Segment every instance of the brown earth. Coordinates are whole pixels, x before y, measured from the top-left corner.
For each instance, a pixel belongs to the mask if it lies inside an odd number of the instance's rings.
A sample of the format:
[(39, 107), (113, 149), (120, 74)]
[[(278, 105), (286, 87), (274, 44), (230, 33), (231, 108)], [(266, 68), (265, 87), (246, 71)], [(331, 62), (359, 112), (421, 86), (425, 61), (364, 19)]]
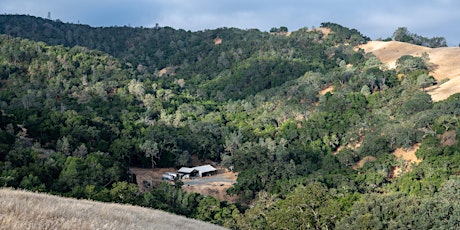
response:
[(218, 37), (213, 40), (213, 41), (215, 45), (218, 45), (222, 44), (222, 39)]
[(334, 86), (330, 86), (320, 91), (319, 94), (320, 96), (324, 95), (329, 92), (333, 92), (334, 88)]
[(161, 69), (157, 74), (157, 76), (161, 77), (164, 76), (173, 76), (175, 75), (175, 71), (177, 67), (168, 67)]
[(352, 167), (354, 170), (358, 170), (358, 169), (363, 167), (365, 164), (365, 163), (374, 161), (377, 159), (373, 156), (367, 156), (363, 158)]
[(417, 158), (415, 154), (415, 152), (419, 149), (420, 145), (421, 144), (416, 144), (410, 149), (404, 149), (400, 148), (396, 149), (393, 153), (397, 159), (401, 159), (404, 161), (402, 167), (401, 166), (397, 166), (391, 169), (388, 175), (389, 179), (400, 176), (402, 174), (406, 172), (410, 171), (413, 164), (418, 165), (422, 160)]
[(437, 81), (446, 81), (445, 83), (432, 88), (429, 93), (432, 97), (433, 101), (438, 101), (446, 99), (451, 95), (460, 92), (460, 70), (459, 66), (460, 60), (460, 47), (452, 47), (430, 48), (401, 42), (393, 41), (386, 42), (380, 41), (371, 41), (366, 44), (358, 46), (366, 52), (371, 52), (385, 64), (386, 64), (388, 68), (394, 68), (396, 60), (400, 57), (404, 55), (421, 56), (424, 52), (429, 55), (429, 61), (433, 68), (430, 73)]
[(396, 156), (395, 157), (399, 159), (400, 158), (410, 163), (413, 163), (418, 164), (422, 161), (416, 157), (415, 153), (418, 149), (420, 146), (420, 144), (416, 144), (410, 149), (404, 150), (406, 149), (399, 148), (395, 150), (396, 151), (392, 154)]

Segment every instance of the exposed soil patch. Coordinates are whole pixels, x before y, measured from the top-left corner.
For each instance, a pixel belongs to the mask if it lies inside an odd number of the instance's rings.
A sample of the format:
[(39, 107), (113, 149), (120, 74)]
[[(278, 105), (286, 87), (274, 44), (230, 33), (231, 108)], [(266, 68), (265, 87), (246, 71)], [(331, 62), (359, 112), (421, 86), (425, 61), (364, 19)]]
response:
[(332, 153), (334, 156), (338, 154), (344, 147), (343, 146), (339, 146), (336, 151)]
[(173, 76), (175, 75), (175, 71), (177, 67), (168, 67), (161, 69), (157, 74), (157, 76), (161, 77), (166, 76)]
[(376, 157), (372, 156), (367, 156), (363, 158), (352, 167), (354, 170), (358, 170), (358, 169), (363, 167), (366, 164), (364, 163), (375, 161), (376, 159)]
[(222, 44), (222, 39), (218, 37), (213, 40), (213, 41), (215, 45), (218, 45)]
[(401, 158), (404, 160), (412, 163), (412, 162), (417, 164), (421, 162), (421, 160), (416, 157), (415, 153), (418, 149), (420, 146), (420, 144), (415, 144), (411, 149), (407, 150), (406, 150), (399, 148), (395, 150), (394, 154), (396, 158)]
[(410, 171), (413, 164), (419, 165), (418, 164), (422, 161), (416, 157), (415, 153), (418, 149), (420, 146), (420, 144), (415, 144), (411, 149), (405, 150), (401, 148), (396, 149), (393, 153), (397, 159), (399, 159), (403, 160), (403, 165), (397, 166), (390, 170), (388, 177), (391, 179), (392, 178), (397, 177), (406, 172)]
[(331, 92), (335, 89), (334, 88), (333, 86), (330, 86), (320, 91), (319, 93), (321, 96), (327, 94), (325, 93)]

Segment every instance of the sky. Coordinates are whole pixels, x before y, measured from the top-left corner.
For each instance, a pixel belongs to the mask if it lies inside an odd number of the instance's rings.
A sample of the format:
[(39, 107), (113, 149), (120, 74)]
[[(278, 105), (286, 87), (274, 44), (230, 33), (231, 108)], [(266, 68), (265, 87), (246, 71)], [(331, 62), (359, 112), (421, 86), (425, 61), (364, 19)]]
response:
[(227, 27), (234, 27), (242, 29), (258, 29), (262, 31), (268, 31), (274, 27), (286, 26), (291, 31), (306, 28), (319, 27), (322, 22), (333, 22), (349, 28), (356, 29), (373, 40), (390, 37), (398, 27), (407, 27), (410, 32), (426, 37), (445, 37), (449, 46), (458, 46), (460, 42), (460, 0), (454, 0), (310, 0), (0, 0), (0, 14), (24, 14), (46, 18), (51, 14), (51, 19), (66, 22), (86, 24), (92, 26), (115, 26), (152, 27), (156, 25), (194, 31)]

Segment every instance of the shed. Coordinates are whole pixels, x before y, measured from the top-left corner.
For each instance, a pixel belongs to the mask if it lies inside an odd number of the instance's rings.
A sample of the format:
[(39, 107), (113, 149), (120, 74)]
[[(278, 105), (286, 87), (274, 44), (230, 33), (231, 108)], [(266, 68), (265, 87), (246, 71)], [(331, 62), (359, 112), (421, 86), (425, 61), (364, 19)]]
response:
[(199, 176), (202, 177), (204, 176), (213, 174), (217, 172), (217, 169), (213, 167), (210, 165), (202, 165), (204, 166), (199, 166), (192, 168), (195, 170), (197, 170)]
[(178, 171), (179, 174), (181, 179), (185, 178), (189, 177), (187, 178), (195, 176), (198, 172), (195, 168), (181, 167)]

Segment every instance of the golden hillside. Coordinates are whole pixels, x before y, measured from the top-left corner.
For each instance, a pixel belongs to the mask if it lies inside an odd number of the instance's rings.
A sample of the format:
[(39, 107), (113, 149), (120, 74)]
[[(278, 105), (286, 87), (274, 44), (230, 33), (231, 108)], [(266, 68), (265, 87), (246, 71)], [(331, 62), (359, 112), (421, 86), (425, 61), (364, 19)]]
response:
[(430, 61), (435, 68), (431, 72), (432, 76), (438, 80), (448, 79), (450, 80), (432, 90), (428, 93), (432, 96), (433, 101), (437, 101), (446, 99), (452, 94), (460, 92), (460, 47), (453, 47), (431, 48), (401, 42), (393, 41), (386, 42), (380, 41), (371, 41), (366, 44), (359, 46), (366, 52), (371, 52), (374, 54), (384, 63), (390, 68), (394, 68), (396, 60), (400, 57), (404, 55), (420, 56), (425, 52), (429, 55)]
[(127, 205), (105, 203), (83, 200), (79, 200), (23, 191), (19, 191), (8, 189), (0, 189), (0, 229), (6, 229), (10, 230), (19, 229), (124, 229), (179, 229), (183, 230), (188, 229), (224, 229), (224, 228), (196, 220), (186, 218), (161, 211)]

